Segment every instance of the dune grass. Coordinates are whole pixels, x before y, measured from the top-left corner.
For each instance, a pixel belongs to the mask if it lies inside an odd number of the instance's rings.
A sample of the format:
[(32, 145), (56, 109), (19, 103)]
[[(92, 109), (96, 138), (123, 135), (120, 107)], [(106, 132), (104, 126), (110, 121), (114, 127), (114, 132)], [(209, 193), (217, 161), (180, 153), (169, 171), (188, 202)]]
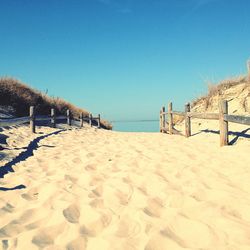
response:
[[(50, 109), (53, 107), (58, 115), (65, 115), (68, 108), (70, 110), (74, 118), (78, 118), (81, 113), (85, 116), (89, 115), (88, 111), (78, 107), (58, 97), (51, 97), (44, 93), (40, 91), (36, 90), (25, 84), (16, 79), (9, 77), (0, 78), (0, 105), (8, 107), (12, 107), (15, 116), (20, 117), (29, 115), (29, 106), (35, 106), (37, 114), (42, 115), (47, 115), (50, 113)], [(107, 121), (101, 119), (101, 127), (108, 129), (112, 129), (112, 125)]]
[[(191, 106), (193, 108), (199, 103), (203, 102), (206, 110), (209, 107), (210, 103), (210, 99), (215, 96), (220, 96), (228, 89), (240, 84), (245, 84), (245, 88), (249, 88), (250, 84), (249, 77), (240, 75), (240, 76), (233, 77), (225, 80), (220, 81), (219, 83), (214, 83), (216, 84), (209, 82), (207, 83), (208, 87), (208, 91), (206, 95), (200, 97), (192, 101)], [(241, 93), (237, 93), (235, 94), (239, 94)]]

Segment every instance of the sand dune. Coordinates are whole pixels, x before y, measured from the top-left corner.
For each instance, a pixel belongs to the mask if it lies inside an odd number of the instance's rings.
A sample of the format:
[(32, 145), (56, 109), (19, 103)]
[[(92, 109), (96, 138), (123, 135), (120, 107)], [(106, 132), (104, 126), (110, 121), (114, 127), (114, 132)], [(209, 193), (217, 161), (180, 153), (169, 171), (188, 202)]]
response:
[[(250, 144), (249, 140), (240, 140), (233, 146), (220, 148), (218, 134), (202, 133), (187, 139), (180, 136), (173, 136), (157, 133), (121, 133), (90, 128), (63, 130), (55, 134), (59, 130), (48, 128), (39, 128), (36, 135), (30, 135), (28, 127), (20, 127), (4, 131), (7, 137), (8, 149), (1, 151), (9, 156), (1, 160), (1, 166), (11, 162), (6, 171), (11, 169), (15, 171), (7, 173), (0, 180), (0, 249), (82, 249), (95, 250), (115, 249), (128, 250), (143, 249), (147, 250), (184, 249), (250, 249)], [(23, 156), (16, 162), (12, 159), (21, 154)], [(37, 137), (37, 142), (26, 148)]]

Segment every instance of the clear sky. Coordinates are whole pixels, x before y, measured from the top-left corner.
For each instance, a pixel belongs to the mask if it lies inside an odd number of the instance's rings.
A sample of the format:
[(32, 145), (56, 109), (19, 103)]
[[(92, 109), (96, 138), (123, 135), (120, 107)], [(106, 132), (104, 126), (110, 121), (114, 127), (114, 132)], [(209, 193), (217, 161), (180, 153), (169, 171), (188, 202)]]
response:
[(206, 91), (206, 80), (215, 81), (237, 75), (246, 73), (246, 61), (250, 56), (250, 0), (39, 0), (0, 0), (0, 75), (15, 77), (42, 91), (48, 90), (49, 95), (59, 96), (94, 113), (100, 113), (106, 118), (111, 120), (124, 119), (148, 119), (157, 118), (161, 106), (172, 100), (176, 109), (182, 109), (185, 103), (200, 95)]

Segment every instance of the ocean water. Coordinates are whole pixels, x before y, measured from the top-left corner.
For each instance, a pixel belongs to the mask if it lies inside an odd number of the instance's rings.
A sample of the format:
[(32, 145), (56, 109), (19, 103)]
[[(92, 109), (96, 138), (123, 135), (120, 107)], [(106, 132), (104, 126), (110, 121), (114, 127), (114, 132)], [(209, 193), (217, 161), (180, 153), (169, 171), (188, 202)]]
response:
[(112, 122), (113, 128), (114, 131), (131, 132), (159, 132), (159, 121), (118, 121), (116, 122)]

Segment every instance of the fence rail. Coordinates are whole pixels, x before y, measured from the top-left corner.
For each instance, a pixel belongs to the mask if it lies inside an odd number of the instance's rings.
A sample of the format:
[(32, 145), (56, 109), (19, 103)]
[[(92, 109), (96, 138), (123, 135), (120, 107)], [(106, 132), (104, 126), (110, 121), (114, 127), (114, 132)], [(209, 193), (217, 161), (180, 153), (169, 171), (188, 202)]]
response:
[(184, 117), (185, 129), (185, 136), (190, 138), (191, 134), (191, 118), (217, 120), (219, 121), (220, 139), (220, 146), (224, 146), (229, 144), (228, 135), (229, 137), (228, 128), (228, 124), (229, 122), (241, 124), (250, 126), (250, 116), (232, 115), (228, 114), (228, 102), (224, 100), (219, 102), (219, 113), (203, 113), (191, 112), (189, 103), (185, 105), (185, 112), (172, 111), (172, 103), (169, 103), (168, 108), (168, 112), (165, 112), (165, 106), (160, 111), (160, 132), (169, 132), (169, 134), (176, 134), (179, 132), (174, 129), (173, 118), (174, 115), (180, 116)]
[(50, 122), (50, 123), (52, 127), (56, 127), (56, 124), (60, 123), (59, 121), (65, 120), (69, 126), (72, 125), (76, 125), (80, 127), (83, 127), (83, 122), (88, 122), (92, 127), (93, 125), (93, 121), (97, 122), (97, 127), (100, 128), (101, 126), (101, 117), (99, 113), (97, 117), (95, 117), (91, 114), (87, 117), (82, 113), (80, 114), (79, 119), (74, 119), (71, 114), (69, 109), (66, 113), (65, 117), (64, 115), (57, 116), (55, 110), (56, 109), (51, 109), (50, 115), (36, 115), (34, 106), (31, 106), (29, 112), (30, 115), (25, 117), (11, 118), (0, 118), (0, 127), (5, 127), (10, 126), (19, 125), (27, 123), (30, 123), (30, 129), (32, 133), (35, 133), (36, 127), (36, 122), (41, 121), (45, 121)]

